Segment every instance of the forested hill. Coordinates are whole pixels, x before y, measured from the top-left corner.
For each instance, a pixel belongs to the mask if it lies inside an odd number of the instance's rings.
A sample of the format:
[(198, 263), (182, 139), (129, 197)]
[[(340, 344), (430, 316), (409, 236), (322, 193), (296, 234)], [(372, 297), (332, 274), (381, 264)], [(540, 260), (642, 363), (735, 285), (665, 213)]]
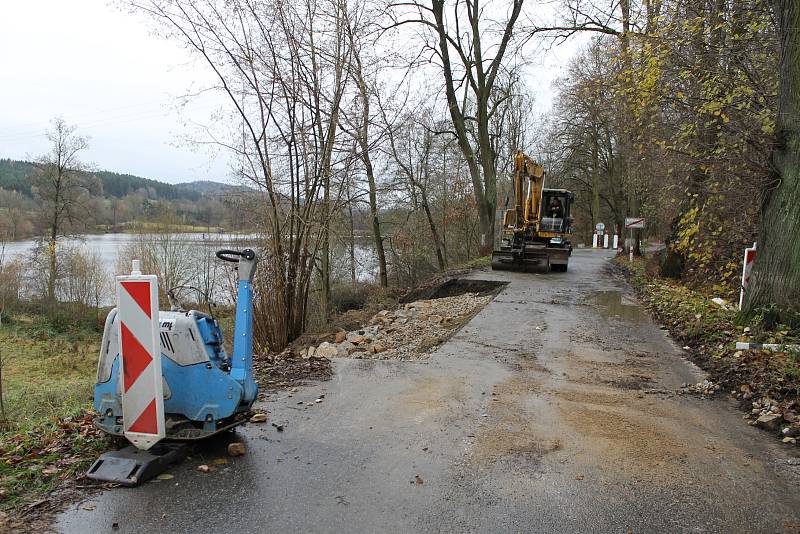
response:
[(251, 188), (240, 185), (233, 185), (214, 181), (204, 180), (196, 180), (198, 181), (187, 182), (175, 184), (175, 187), (182, 190), (190, 190), (204, 194), (214, 194), (236, 192), (250, 192), (255, 191)]
[[(170, 184), (137, 176), (106, 171), (91, 171), (86, 173), (84, 188), (80, 189), (79, 211), (73, 213), (64, 231), (74, 233), (126, 231), (134, 224), (154, 224), (186, 231), (244, 231), (250, 228), (244, 210), (235, 207), (246, 201), (249, 188), (205, 180), (178, 184)], [(32, 162), (7, 159), (0, 159), (0, 234), (9, 235), (12, 240), (23, 239), (46, 232), (45, 222), (50, 216), (42, 211), (48, 208), (32, 189), (36, 167)]]
[[(96, 180), (98, 188), (92, 192), (97, 196), (122, 198), (130, 194), (141, 192), (145, 192), (146, 196), (153, 199), (173, 200), (199, 200), (203, 194), (224, 192), (234, 187), (219, 182), (205, 181), (191, 182), (175, 185), (128, 174), (122, 174), (109, 171), (93, 171), (87, 174)], [(31, 162), (7, 159), (0, 159), (0, 189), (16, 191), (26, 196), (31, 196), (31, 182), (30, 177), (36, 169)]]

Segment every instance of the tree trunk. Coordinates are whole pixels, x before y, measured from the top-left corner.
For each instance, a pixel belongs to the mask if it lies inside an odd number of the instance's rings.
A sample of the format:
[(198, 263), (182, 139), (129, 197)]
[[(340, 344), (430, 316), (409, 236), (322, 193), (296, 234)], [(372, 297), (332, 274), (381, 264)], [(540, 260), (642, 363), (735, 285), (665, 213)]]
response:
[[(627, 95), (630, 84), (630, 74), (633, 70), (630, 48), (630, 27), (631, 15), (630, 0), (620, 0), (620, 6), (622, 14), (621, 54), (625, 72), (623, 84), (625, 89), (623, 93), (622, 136), (622, 148), (619, 152), (622, 159), (622, 168), (629, 193), (629, 207), (631, 216), (639, 216), (640, 207), (638, 186), (632, 162), (634, 158), (634, 151), (633, 132), (629, 129), (633, 127), (630, 118), (630, 103)], [(633, 230), (633, 242), (634, 252), (637, 256), (641, 254), (640, 242), (641, 236), (640, 230)]]
[(369, 152), (368, 132), (369, 124), (369, 97), (365, 83), (360, 73), (360, 58), (356, 57), (356, 61), (359, 68), (357, 79), (362, 101), (363, 115), (361, 130), (358, 136), (362, 157), (368, 181), (370, 213), (376, 252), (378, 259), (380, 286), (388, 287), (388, 281), (385, 250), (384, 248), (379, 216), (377, 200), (377, 188), (374, 169)]
[(425, 212), (430, 229), (436, 252), (438, 266), (440, 271), (444, 271), (446, 267), (445, 261), (442, 249), (441, 239), (437, 230), (435, 222), (428, 204), (427, 195), (425, 188), (421, 188), (422, 206)]
[(380, 223), (377, 199), (377, 188), (374, 170), (370, 154), (369, 137), (370, 115), (370, 95), (365, 77), (359, 48), (355, 43), (353, 31), (350, 27), (348, 30), (354, 65), (354, 76), (362, 106), (360, 124), (356, 130), (356, 135), (361, 153), (361, 159), (364, 165), (368, 181), (370, 214), (376, 253), (378, 259), (379, 277), (379, 282), (382, 287), (388, 287), (388, 280), (385, 251)]
[(357, 279), (356, 267), (355, 246), (354, 224), (353, 215), (353, 199), (351, 193), (351, 178), (348, 177), (347, 189), (348, 201), (347, 205), (349, 218), (349, 249), (351, 272), (351, 284), (354, 289), (356, 287)]
[(51, 231), (51, 235), (48, 244), (48, 252), (49, 267), (47, 287), (47, 297), (48, 305), (52, 307), (55, 301), (55, 290), (57, 274), (57, 233), (55, 225)]
[(388, 287), (388, 280), (385, 251), (383, 243), (383, 238), (378, 214), (376, 182), (372, 165), (370, 158), (365, 152), (364, 162), (367, 169), (367, 173), (369, 188), (369, 192), (370, 214), (372, 222), (373, 235), (379, 267), (379, 281), (381, 286)]
[(60, 200), (61, 192), (60, 187), (61, 183), (60, 168), (57, 170), (58, 175), (54, 183), (54, 195), (53, 210), (48, 247), (49, 270), (48, 274), (47, 291), (47, 297), (48, 307), (52, 310), (55, 300), (55, 289), (57, 273), (57, 241), (60, 223), (59, 211), (60, 209)]
[(596, 127), (594, 131), (592, 149), (592, 206), (591, 210), (592, 220), (592, 232), (600, 220), (600, 179), (597, 134)]
[(783, 311), (797, 312), (800, 308), (800, 43), (798, 39), (798, 29), (800, 25), (800, 5), (794, 0), (775, 0), (774, 5), (778, 21), (781, 51), (780, 72), (779, 107), (776, 126), (777, 140), (772, 159), (774, 172), (771, 189), (767, 194), (762, 210), (757, 255), (753, 268), (750, 285), (746, 301), (745, 314), (750, 316), (758, 309), (775, 304)]

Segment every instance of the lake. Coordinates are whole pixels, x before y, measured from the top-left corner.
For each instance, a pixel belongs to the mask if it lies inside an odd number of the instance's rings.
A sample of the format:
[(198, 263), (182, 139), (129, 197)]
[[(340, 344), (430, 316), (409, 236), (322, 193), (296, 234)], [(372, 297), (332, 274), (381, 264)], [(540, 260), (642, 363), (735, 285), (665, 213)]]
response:
[[(94, 254), (100, 259), (110, 278), (120, 270), (119, 261), (120, 256), (128, 246), (142, 236), (138, 234), (126, 233), (111, 233), (107, 234), (91, 234), (59, 239), (59, 247), (82, 247), (89, 252)], [(195, 233), (178, 233), (171, 236), (179, 241), (207, 249), (209, 255), (213, 255), (218, 250), (224, 248), (238, 249), (256, 248), (257, 236), (250, 234), (213, 233), (209, 234)], [(366, 282), (374, 281), (377, 277), (377, 261), (371, 239), (358, 237), (356, 241), (355, 251), (356, 263), (356, 276), (359, 281)], [(332, 244), (332, 268), (334, 277), (344, 280), (350, 280), (350, 266), (349, 251), (344, 243), (336, 242)], [(6, 243), (4, 256), (8, 259), (29, 257), (28, 262), (32, 263), (37, 244), (36, 239)], [(114, 302), (103, 302), (108, 305)]]
[[(99, 257), (110, 274), (116, 273), (120, 254), (126, 246), (137, 238), (139, 234), (123, 233), (110, 233), (108, 234), (91, 234), (59, 239), (59, 246), (81, 246)], [(182, 241), (189, 242), (195, 242), (200, 246), (206, 246), (212, 249), (212, 253), (216, 251), (217, 244), (221, 248), (235, 244), (241, 248), (254, 247), (256, 240), (255, 235), (180, 233), (172, 235)], [(37, 243), (35, 239), (7, 243), (5, 249), (6, 258), (10, 258), (34, 254)]]

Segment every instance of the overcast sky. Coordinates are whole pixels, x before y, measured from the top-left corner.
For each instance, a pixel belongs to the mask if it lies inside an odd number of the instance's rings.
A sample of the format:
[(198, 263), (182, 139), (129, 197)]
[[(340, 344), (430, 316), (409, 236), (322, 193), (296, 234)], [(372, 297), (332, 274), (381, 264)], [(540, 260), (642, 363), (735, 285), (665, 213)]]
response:
[[(173, 183), (202, 179), (230, 181), (226, 156), (196, 149), (181, 140), (182, 121), (188, 118), (203, 122), (221, 102), (208, 98), (194, 102), (179, 115), (175, 110), (176, 98), (192, 90), (207, 86), (213, 81), (208, 70), (178, 43), (170, 42), (152, 34), (149, 20), (121, 11), (105, 0), (0, 0), (3, 30), (0, 34), (0, 157), (29, 160), (47, 150), (47, 142), (43, 134), (53, 117), (60, 116), (90, 138), (90, 147), (83, 159), (98, 168), (137, 175)], [(574, 41), (551, 50), (539, 63), (529, 82), (536, 94), (538, 111), (547, 110), (551, 96), (551, 85), (580, 43)]]

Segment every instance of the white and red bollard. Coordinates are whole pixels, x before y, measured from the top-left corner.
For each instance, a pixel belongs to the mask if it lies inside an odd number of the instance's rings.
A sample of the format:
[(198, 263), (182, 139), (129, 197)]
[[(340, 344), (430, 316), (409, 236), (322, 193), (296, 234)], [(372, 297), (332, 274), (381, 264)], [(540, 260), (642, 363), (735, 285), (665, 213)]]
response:
[(609, 247), (609, 235), (607, 231), (606, 231), (603, 236), (603, 247), (604, 249), (608, 249)]
[(618, 250), (619, 246), (619, 236), (616, 234), (614, 234), (613, 237), (613, 248), (614, 250)]
[(139, 269), (139, 260), (134, 260), (131, 275), (116, 277), (116, 287), (120, 348), (120, 376), (122, 393), (123, 430), (126, 438), (138, 448), (147, 450), (165, 437), (165, 429), (161, 358), (159, 331), (159, 310), (157, 280), (156, 275), (142, 275)]
[(753, 262), (756, 256), (756, 251), (757, 245), (755, 242), (752, 247), (746, 248), (745, 252), (743, 265), (742, 280), (740, 288), (739, 309), (742, 309), (746, 289), (749, 284)]

